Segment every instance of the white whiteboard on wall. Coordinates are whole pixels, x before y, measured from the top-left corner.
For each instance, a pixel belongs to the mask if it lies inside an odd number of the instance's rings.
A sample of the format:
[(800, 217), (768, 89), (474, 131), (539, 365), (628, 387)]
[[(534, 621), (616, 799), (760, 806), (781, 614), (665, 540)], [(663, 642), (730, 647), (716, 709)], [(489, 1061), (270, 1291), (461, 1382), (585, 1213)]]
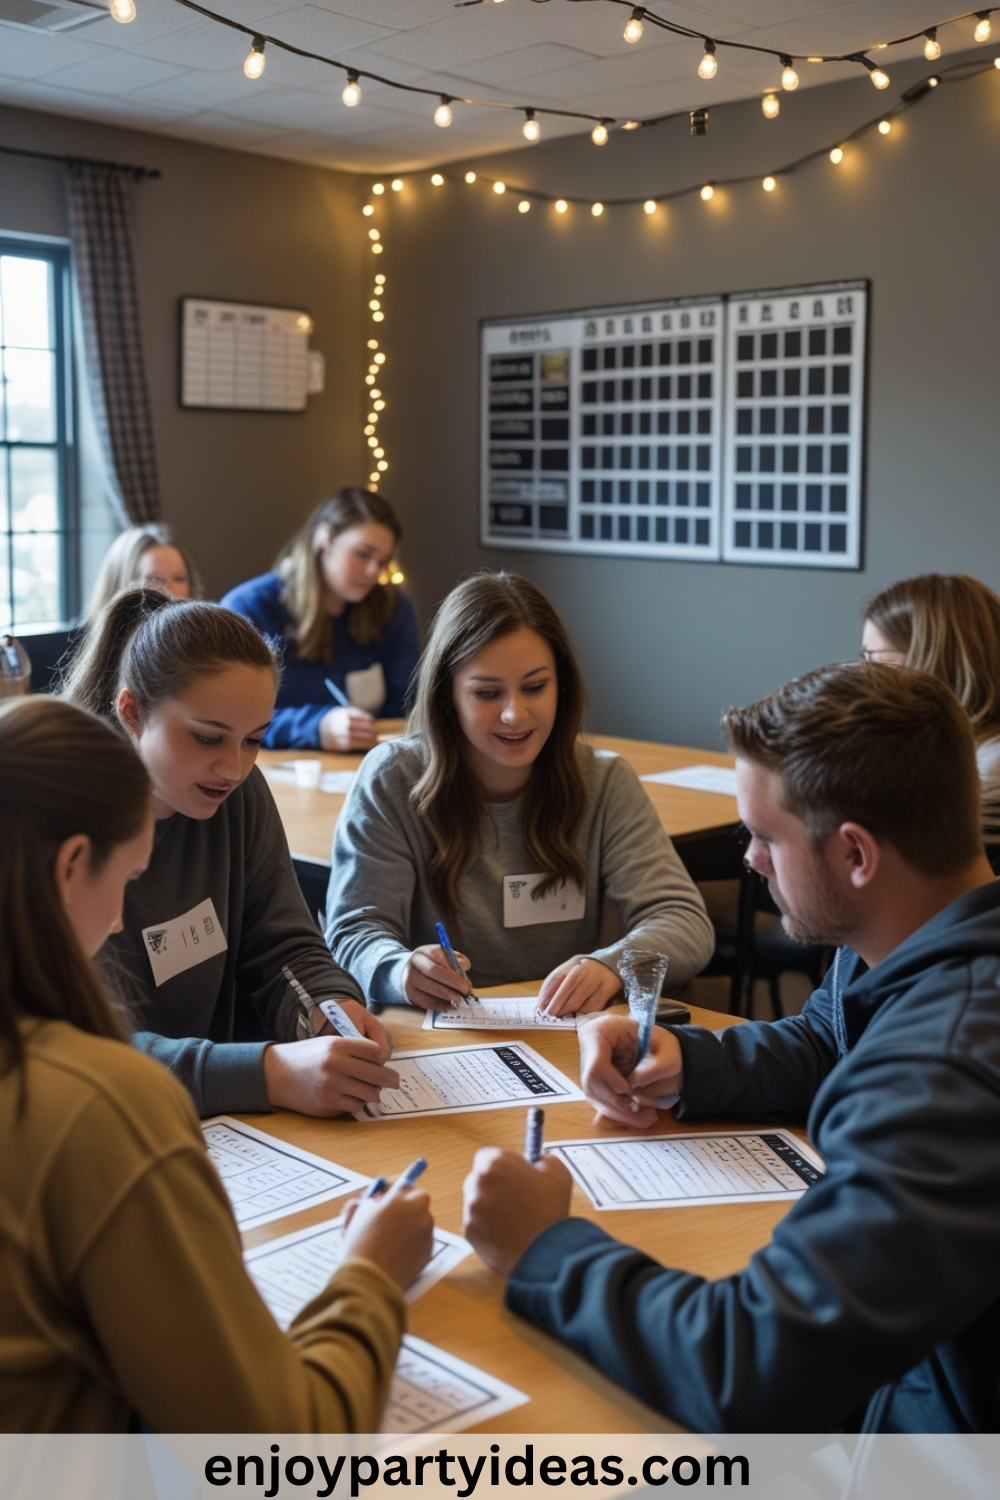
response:
[(546, 316), (485, 321), (481, 330), (481, 539), (489, 547), (832, 568), (860, 567), (867, 283), (846, 282), (778, 291), (666, 301)]
[(302, 411), (306, 408), (309, 376), (309, 337), (313, 324), (306, 311), (184, 297), (181, 304), (181, 407), (267, 411)]

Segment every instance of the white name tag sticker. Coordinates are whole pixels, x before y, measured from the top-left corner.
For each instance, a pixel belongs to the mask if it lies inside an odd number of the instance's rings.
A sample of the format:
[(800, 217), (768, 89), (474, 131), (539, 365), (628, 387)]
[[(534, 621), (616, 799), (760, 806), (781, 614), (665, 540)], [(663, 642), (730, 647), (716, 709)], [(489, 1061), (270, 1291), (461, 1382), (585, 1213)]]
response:
[(538, 899), (533, 899), (533, 891), (546, 877), (541, 873), (505, 876), (503, 882), (504, 927), (509, 928), (565, 921), (578, 921), (585, 916), (585, 892), (574, 884), (566, 883), (557, 887)]
[(225, 951), (228, 945), (212, 900), (208, 898), (179, 917), (144, 929), (142, 934), (156, 986), (160, 986), (177, 975)]

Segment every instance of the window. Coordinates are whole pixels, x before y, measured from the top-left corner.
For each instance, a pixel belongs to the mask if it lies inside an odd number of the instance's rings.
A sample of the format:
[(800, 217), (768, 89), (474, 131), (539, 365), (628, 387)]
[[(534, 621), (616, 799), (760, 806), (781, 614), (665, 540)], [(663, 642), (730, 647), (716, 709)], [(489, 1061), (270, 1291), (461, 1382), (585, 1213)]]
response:
[(57, 627), (68, 616), (67, 581), (70, 572), (71, 528), (67, 492), (68, 366), (65, 331), (67, 262), (65, 250), (0, 240), (0, 512), (0, 628), (27, 631)]

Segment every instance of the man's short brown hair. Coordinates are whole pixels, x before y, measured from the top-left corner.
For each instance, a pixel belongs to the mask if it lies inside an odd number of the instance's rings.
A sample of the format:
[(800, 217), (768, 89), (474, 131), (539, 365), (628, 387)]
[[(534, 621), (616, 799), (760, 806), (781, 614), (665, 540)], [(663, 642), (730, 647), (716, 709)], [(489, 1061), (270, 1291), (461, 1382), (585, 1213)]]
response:
[(825, 666), (791, 682), (749, 707), (728, 709), (723, 724), (732, 753), (780, 773), (783, 805), (804, 823), (813, 842), (819, 843), (844, 822), (857, 822), (878, 838), (890, 842), (921, 875), (948, 877), (968, 868), (983, 851), (979, 819), (979, 782), (972, 725), (950, 688), (926, 672), (863, 661)]

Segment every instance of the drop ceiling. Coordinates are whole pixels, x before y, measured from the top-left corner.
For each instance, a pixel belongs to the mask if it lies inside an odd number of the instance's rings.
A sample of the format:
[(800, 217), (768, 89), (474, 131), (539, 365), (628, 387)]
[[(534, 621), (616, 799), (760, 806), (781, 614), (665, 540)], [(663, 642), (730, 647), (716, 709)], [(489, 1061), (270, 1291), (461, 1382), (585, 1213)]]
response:
[[(0, 0), (0, 102), (355, 171), (406, 170), (523, 146), (520, 114), (455, 103), (453, 125), (443, 130), (432, 123), (436, 98), (404, 93), (362, 78), (362, 102), (351, 110), (341, 103), (344, 73), (268, 47), (263, 78), (248, 81), (242, 70), (249, 39), (170, 0), (136, 0), (137, 19), (123, 26), (97, 8), (71, 27), (51, 31), (23, 19), (46, 7), (37, 0)], [(621, 35), (629, 10), (605, 0), (505, 0), (458, 7), (448, 0), (206, 0), (211, 9), (304, 49), (437, 93), (593, 112), (619, 118), (648, 116), (751, 97), (779, 81), (780, 64), (752, 53), (720, 48), (718, 75), (706, 83), (695, 75), (702, 45), (647, 25), (639, 43), (630, 46)], [(805, 54), (852, 52), (939, 21), (933, 1), (867, 0), (831, 5), (818, 0), (734, 0), (721, 7), (660, 2), (650, 8), (672, 22), (712, 35)], [(800, 66), (802, 88), (858, 75), (856, 65)], [(943, 26), (939, 37), (945, 53), (969, 50), (972, 22)], [(583, 122), (541, 116), (543, 140), (589, 130)], [(919, 42), (875, 55), (888, 70), (893, 60), (921, 55)], [(21, 25), (2, 21), (7, 12), (21, 19)]]

